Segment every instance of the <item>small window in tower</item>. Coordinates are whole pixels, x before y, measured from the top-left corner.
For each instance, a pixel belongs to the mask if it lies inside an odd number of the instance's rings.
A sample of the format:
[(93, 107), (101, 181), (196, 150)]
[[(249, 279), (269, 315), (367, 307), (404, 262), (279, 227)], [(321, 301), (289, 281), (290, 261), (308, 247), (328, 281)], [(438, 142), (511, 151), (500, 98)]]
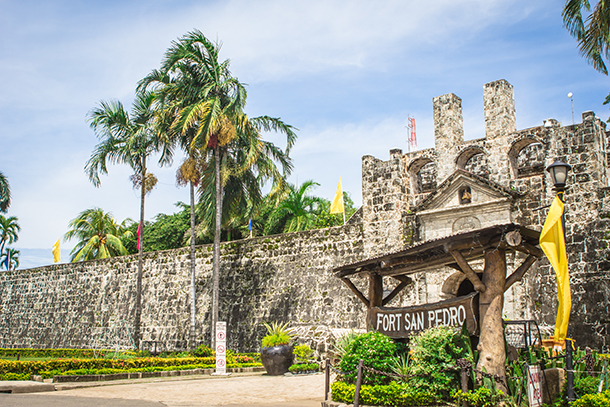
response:
[(470, 187), (466, 186), (459, 189), (459, 200), (460, 204), (470, 204), (472, 201), (472, 195)]

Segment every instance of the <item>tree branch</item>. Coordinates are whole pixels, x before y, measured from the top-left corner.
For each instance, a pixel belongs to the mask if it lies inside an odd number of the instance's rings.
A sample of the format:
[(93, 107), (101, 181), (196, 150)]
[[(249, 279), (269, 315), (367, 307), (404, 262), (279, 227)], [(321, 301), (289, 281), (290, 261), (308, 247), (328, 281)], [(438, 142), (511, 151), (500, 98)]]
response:
[(469, 265), (460, 252), (455, 250), (449, 251), (453, 257), (459, 265), (461, 270), (467, 277), (472, 283), (474, 287), (478, 292), (482, 293), (486, 291), (486, 287), (479, 278)]
[(516, 270), (506, 279), (504, 287), (504, 291), (506, 291), (515, 283), (521, 280), (524, 275), (531, 266), (537, 259), (534, 255), (529, 255), (519, 268)]

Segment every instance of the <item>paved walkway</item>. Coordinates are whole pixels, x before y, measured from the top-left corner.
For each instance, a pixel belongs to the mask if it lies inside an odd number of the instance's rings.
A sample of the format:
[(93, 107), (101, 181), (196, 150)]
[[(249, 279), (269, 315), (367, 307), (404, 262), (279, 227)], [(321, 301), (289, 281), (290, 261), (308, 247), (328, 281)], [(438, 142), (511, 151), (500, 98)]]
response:
[[(209, 407), (224, 406), (239, 407), (243, 406), (276, 407), (320, 407), (324, 390), (324, 374), (301, 376), (269, 376), (260, 374), (237, 374), (227, 377), (196, 376), (170, 380), (154, 379), (140, 380), (136, 383), (125, 381), (120, 383), (102, 382), (73, 385), (68, 384), (56, 385), (59, 391), (33, 394), (0, 394), (0, 406), (13, 407), (38, 406), (51, 407), (72, 407), (83, 406), (106, 407), (114, 406), (121, 407)], [(73, 388), (84, 385), (93, 387)]]

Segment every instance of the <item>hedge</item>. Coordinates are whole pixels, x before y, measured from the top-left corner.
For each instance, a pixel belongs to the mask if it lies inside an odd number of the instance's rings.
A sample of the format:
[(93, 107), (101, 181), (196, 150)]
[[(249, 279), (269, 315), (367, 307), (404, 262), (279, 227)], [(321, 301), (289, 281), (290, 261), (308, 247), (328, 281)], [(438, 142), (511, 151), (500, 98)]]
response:
[(571, 403), (571, 407), (605, 407), (610, 406), (610, 389), (600, 393), (594, 394), (588, 394), (583, 396), (579, 399)]
[(0, 348), (0, 357), (24, 357), (51, 358), (92, 358), (97, 355), (111, 353), (116, 353), (128, 356), (139, 356), (148, 355), (147, 351), (140, 352), (129, 350), (122, 350), (118, 351), (109, 349), (101, 349), (97, 350), (89, 349), (66, 349), (62, 348), (54, 349), (13, 348)]
[[(395, 382), (391, 382), (387, 385), (362, 385), (360, 392), (360, 405), (378, 405), (394, 407), (418, 406), (435, 405), (438, 400), (431, 394), (427, 392), (419, 392), (410, 388), (405, 385), (401, 385)], [(336, 381), (331, 386), (333, 401), (348, 403), (353, 405), (355, 394), (355, 384), (349, 384), (344, 382)]]

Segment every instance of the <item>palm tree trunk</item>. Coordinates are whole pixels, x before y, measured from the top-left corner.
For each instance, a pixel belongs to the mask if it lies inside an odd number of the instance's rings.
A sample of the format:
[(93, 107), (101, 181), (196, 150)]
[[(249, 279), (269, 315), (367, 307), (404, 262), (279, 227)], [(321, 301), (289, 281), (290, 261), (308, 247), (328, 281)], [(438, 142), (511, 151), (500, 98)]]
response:
[(220, 147), (214, 148), (215, 164), (215, 171), (216, 215), (213, 258), (213, 284), (212, 307), (211, 336), (211, 343), (212, 349), (215, 349), (215, 342), (216, 334), (215, 327), (218, 320), (219, 290), (219, 273), (220, 251), (221, 218), (222, 212), (222, 194), (220, 174)]
[(136, 348), (140, 351), (141, 341), (141, 319), (142, 307), (141, 303), (142, 289), (142, 274), (143, 252), (143, 243), (144, 219), (145, 188), (146, 172), (146, 159), (145, 155), (142, 159), (142, 172), (140, 213), (140, 222), (139, 226), (140, 230), (140, 242), (138, 252), (138, 265), (136, 287), (136, 301), (134, 323), (134, 340)]
[(191, 277), (191, 316), (190, 345), (190, 349), (194, 349), (196, 346), (196, 300), (195, 277), (195, 271), (196, 267), (195, 258), (195, 214), (194, 191), (194, 184), (192, 180), (189, 181), (190, 187), (190, 214), (191, 230), (190, 255)]

